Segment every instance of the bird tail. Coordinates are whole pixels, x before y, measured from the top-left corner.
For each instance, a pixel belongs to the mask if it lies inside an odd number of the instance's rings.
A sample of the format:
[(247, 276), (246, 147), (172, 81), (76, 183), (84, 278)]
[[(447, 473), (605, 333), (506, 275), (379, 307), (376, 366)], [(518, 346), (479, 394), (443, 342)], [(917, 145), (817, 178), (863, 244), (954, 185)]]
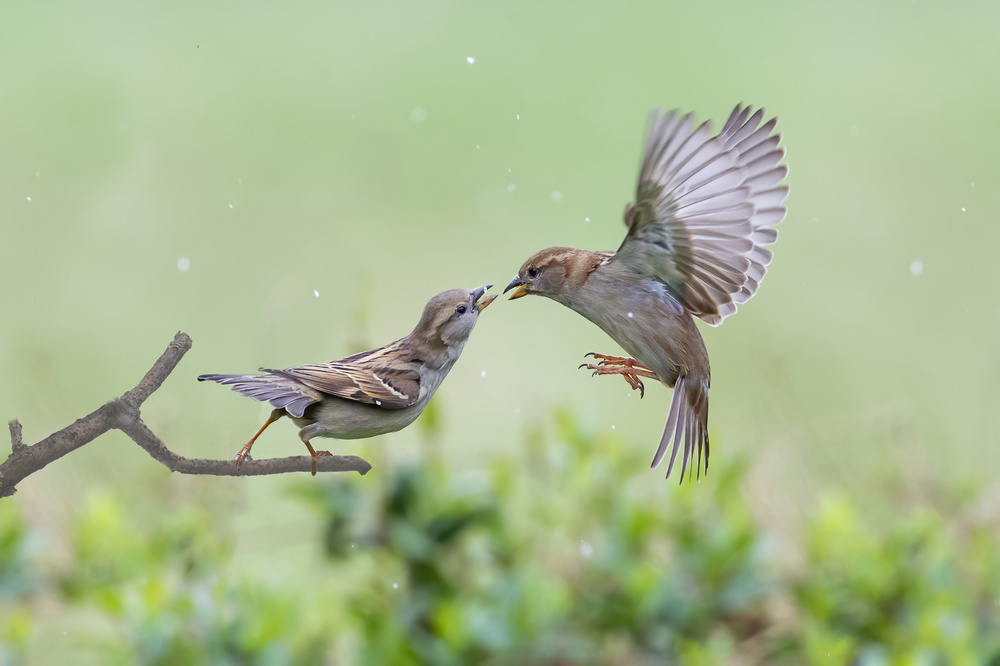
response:
[(210, 374), (197, 376), (198, 381), (211, 381), (230, 386), (236, 392), (259, 401), (268, 402), (276, 409), (284, 409), (292, 416), (297, 418), (302, 417), (306, 408), (321, 399), (321, 394), (304, 386), (292, 379), (268, 373), (264, 375), (232, 375)]
[(673, 396), (665, 428), (657, 450), (652, 461), (651, 468), (655, 468), (660, 464), (672, 442), (673, 446), (666, 477), (669, 478), (682, 443), (684, 451), (680, 480), (682, 483), (690, 457), (694, 463), (693, 456), (695, 447), (697, 447), (697, 463), (693, 465), (697, 472), (697, 478), (700, 478), (702, 452), (704, 448), (704, 468), (707, 475), (709, 454), (709, 438), (707, 429), (708, 411), (708, 387), (706, 382), (679, 377), (675, 383)]

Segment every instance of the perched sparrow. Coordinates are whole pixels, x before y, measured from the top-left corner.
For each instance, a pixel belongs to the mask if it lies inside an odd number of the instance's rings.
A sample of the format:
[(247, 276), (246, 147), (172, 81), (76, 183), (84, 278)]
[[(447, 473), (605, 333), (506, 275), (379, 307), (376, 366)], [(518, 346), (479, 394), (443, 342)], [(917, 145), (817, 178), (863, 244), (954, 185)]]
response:
[(208, 380), (228, 385), (243, 395), (268, 402), (275, 408), (265, 423), (235, 457), (237, 469), (249, 458), (252, 444), (271, 423), (287, 415), (300, 427), (299, 435), (313, 459), (312, 474), (316, 475), (316, 458), (331, 455), (328, 451), (315, 451), (310, 442), (314, 438), (360, 439), (400, 430), (410, 424), (419, 416), (458, 358), (477, 321), (480, 312), (496, 298), (485, 294), (492, 284), (469, 290), (450, 290), (437, 295), (428, 302), (414, 330), (407, 336), (380, 348), (321, 364), (299, 366), (282, 370), (261, 369), (266, 375), (200, 375), (198, 381)]
[(529, 258), (503, 292), (515, 289), (511, 300), (530, 294), (544, 295), (578, 312), (604, 330), (634, 359), (594, 354), (597, 364), (583, 365), (598, 375), (621, 374), (634, 389), (644, 390), (640, 377), (656, 379), (675, 390), (662, 438), (651, 465), (656, 468), (673, 441), (673, 449), (667, 472), (669, 478), (680, 446), (684, 448), (681, 480), (696, 446), (699, 457), (694, 466), (700, 475), (702, 449), (708, 469), (709, 441), (707, 426), (710, 370), (706, 347), (691, 315), (715, 326), (756, 292), (772, 256), (763, 246), (776, 241), (775, 225), (784, 218), (788, 187), (778, 185), (787, 173), (774, 118), (760, 126), (764, 111), (736, 106), (719, 135), (712, 135), (710, 122), (696, 126), (692, 114), (654, 111), (638, 180), (636, 202), (625, 207), (626, 236), (617, 252), (596, 252), (564, 247), (545, 248)]

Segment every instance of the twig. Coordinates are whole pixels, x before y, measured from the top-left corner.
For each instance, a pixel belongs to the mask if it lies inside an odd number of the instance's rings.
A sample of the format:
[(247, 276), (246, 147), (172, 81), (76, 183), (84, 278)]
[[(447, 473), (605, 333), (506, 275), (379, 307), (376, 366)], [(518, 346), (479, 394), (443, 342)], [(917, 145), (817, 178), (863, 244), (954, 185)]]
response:
[[(225, 476), (249, 476), (312, 471), (312, 457), (299, 456), (244, 462), (239, 473), (233, 460), (189, 459), (174, 453), (145, 425), (140, 416), (140, 407), (147, 398), (158, 389), (192, 345), (190, 337), (179, 331), (166, 350), (135, 388), (65, 428), (31, 446), (23, 444), (21, 424), (16, 420), (9, 421), (12, 453), (0, 466), (0, 498), (14, 495), (18, 482), (54, 461), (88, 443), (111, 429), (121, 430), (154, 458), (173, 472)], [(317, 472), (355, 471), (363, 475), (372, 468), (370, 464), (357, 456), (332, 456), (318, 458), (316, 465)]]

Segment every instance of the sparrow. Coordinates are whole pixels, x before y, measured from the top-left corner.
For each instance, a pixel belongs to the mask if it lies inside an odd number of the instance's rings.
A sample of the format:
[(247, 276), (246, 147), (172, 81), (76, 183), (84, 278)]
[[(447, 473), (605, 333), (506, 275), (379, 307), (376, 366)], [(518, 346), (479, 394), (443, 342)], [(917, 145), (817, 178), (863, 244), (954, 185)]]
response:
[(626, 236), (617, 251), (590, 251), (566, 247), (550, 247), (531, 255), (505, 289), (513, 300), (532, 293), (548, 297), (586, 317), (613, 338), (631, 357), (591, 354), (597, 363), (580, 365), (599, 375), (622, 375), (632, 388), (645, 394), (641, 378), (655, 379), (674, 390), (665, 426), (651, 466), (657, 467), (673, 444), (666, 476), (671, 474), (680, 446), (684, 452), (680, 482), (696, 448), (698, 457), (694, 466), (700, 479), (702, 451), (707, 474), (709, 453), (708, 412), (710, 369), (708, 354), (694, 316), (715, 327), (756, 293), (773, 253), (763, 247), (777, 241), (775, 225), (784, 219), (788, 186), (779, 184), (787, 174), (775, 117), (762, 124), (764, 110), (737, 105), (718, 134), (713, 134), (710, 121), (697, 125), (693, 114), (653, 110), (634, 203), (625, 206)]
[(305, 365), (280, 370), (261, 368), (262, 375), (235, 375), (207, 374), (197, 377), (198, 381), (211, 381), (230, 386), (238, 393), (270, 404), (274, 409), (264, 424), (235, 457), (237, 471), (250, 456), (252, 445), (270, 424), (287, 415), (300, 429), (299, 436), (312, 457), (312, 474), (316, 475), (316, 462), (319, 457), (332, 455), (327, 451), (316, 451), (310, 441), (315, 438), (360, 439), (397, 431), (409, 425), (419, 416), (460, 356), (480, 314), (496, 297), (484, 294), (493, 285), (484, 285), (471, 290), (455, 289), (438, 294), (428, 302), (417, 325), (410, 334), (385, 346), (321, 364)]

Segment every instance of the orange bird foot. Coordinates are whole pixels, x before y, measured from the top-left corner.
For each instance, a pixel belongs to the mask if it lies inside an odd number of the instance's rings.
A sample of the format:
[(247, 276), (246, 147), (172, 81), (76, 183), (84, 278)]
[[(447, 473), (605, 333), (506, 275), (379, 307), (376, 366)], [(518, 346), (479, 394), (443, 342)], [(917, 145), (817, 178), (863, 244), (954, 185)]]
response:
[(333, 456), (330, 452), (325, 450), (317, 451), (313, 448), (309, 442), (305, 442), (312, 458), (312, 475), (315, 476), (317, 472), (316, 466), (318, 458)]
[(633, 358), (612, 356), (592, 352), (585, 355), (599, 360), (598, 364), (582, 364), (578, 367), (592, 370), (592, 376), (603, 375), (621, 375), (633, 390), (640, 390), (640, 400), (644, 395), (644, 386), (639, 377), (658, 379), (657, 375), (648, 368), (640, 364)]
[(237, 472), (240, 472), (242, 464), (247, 461), (252, 461), (253, 459), (250, 454), (250, 450), (248, 446), (245, 446), (234, 458), (236, 464), (236, 468)]
[(252, 447), (257, 438), (261, 435), (268, 426), (286, 414), (285, 409), (277, 409), (272, 411), (265, 423), (249, 441), (241, 449), (235, 457), (236, 467), (237, 473), (239, 473), (243, 462), (252, 460), (250, 453)]

